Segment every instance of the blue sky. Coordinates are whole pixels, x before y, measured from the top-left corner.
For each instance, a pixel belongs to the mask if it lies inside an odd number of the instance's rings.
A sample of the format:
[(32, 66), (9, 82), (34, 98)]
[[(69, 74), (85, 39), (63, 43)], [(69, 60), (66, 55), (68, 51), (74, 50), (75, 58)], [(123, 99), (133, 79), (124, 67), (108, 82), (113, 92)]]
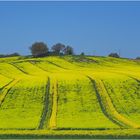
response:
[(81, 2), (73, 2), (75, 1), (67, 2), (30, 2), (0, 2), (0, 53), (7, 53), (18, 52), (23, 55), (30, 54), (29, 47), (33, 43), (37, 41), (43, 41), (47, 44), (49, 48), (54, 44), (60, 42), (72, 46), (77, 54), (84, 51), (87, 54), (102, 55), (106, 55), (112, 52), (117, 52), (120, 50), (122, 57), (134, 57), (140, 56), (140, 2)]

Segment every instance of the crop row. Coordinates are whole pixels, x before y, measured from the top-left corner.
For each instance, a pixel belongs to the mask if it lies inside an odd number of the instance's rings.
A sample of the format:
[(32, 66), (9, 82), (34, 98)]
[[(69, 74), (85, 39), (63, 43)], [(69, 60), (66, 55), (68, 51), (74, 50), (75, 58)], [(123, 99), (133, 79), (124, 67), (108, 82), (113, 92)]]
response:
[(58, 80), (58, 102), (57, 117), (57, 129), (66, 130), (73, 129), (77, 130), (82, 129), (89, 129), (87, 130), (94, 129), (102, 129), (119, 128), (116, 124), (112, 123), (103, 113), (100, 107), (96, 94), (95, 90), (90, 80), (84, 76), (80, 74), (76, 74), (72, 73), (67, 76), (68, 75), (63, 73), (63, 74), (59, 75), (61, 74), (56, 75), (56, 76)]
[(14, 86), (11, 89), (6, 96), (5, 100), (4, 101), (1, 106), (0, 111), (0, 128), (3, 129), (33, 129), (38, 128), (40, 121), (43, 108), (44, 104), (46, 89), (46, 83), (45, 79), (41, 79), (33, 78), (32, 79), (28, 79), (22, 80)]

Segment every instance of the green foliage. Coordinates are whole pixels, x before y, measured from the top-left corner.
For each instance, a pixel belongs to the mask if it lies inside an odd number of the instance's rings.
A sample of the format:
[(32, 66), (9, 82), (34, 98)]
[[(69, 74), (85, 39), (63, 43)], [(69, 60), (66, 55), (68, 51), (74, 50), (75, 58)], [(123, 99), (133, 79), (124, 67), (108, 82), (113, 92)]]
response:
[(111, 53), (107, 56), (112, 57), (119, 58), (120, 56), (116, 53)]
[(30, 48), (31, 52), (34, 57), (37, 57), (46, 56), (48, 52), (48, 48), (47, 45), (43, 42), (36, 42), (33, 44), (32, 45)]
[(61, 43), (56, 43), (58, 44), (53, 45), (51, 49), (54, 53), (56, 55), (60, 55), (60, 53), (63, 53), (64, 48), (65, 50), (65, 45)]
[(74, 51), (72, 47), (70, 46), (66, 46), (64, 50), (64, 54), (67, 55), (73, 55), (74, 53)]

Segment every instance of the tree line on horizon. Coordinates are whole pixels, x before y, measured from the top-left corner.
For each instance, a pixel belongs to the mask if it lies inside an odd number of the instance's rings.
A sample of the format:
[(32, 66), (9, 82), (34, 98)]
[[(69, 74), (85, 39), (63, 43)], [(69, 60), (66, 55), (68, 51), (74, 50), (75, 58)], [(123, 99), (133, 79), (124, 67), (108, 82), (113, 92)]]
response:
[(58, 43), (52, 46), (50, 50), (49, 49), (47, 45), (48, 44), (46, 44), (43, 42), (35, 42), (35, 44), (34, 42), (30, 48), (31, 52), (33, 57), (41, 57), (53, 55), (55, 56), (56, 55), (74, 55), (74, 51), (73, 47), (69, 46), (70, 45), (65, 45), (61, 43)]
[[(74, 55), (74, 51), (73, 47), (69, 46), (70, 45), (65, 45), (61, 43), (57, 43), (50, 48), (52, 49), (49, 49), (46, 43), (42, 42), (37, 42), (33, 43), (29, 48), (31, 52), (32, 56), (33, 57), (38, 57), (53, 56), (71, 55)], [(16, 52), (14, 53), (4, 55), (6, 54), (0, 54), (0, 58), (8, 57), (21, 56), (19, 53)], [(120, 55), (117, 53), (113, 53), (113, 52), (108, 55), (110, 57), (120, 58)], [(80, 55), (83, 56), (86, 54), (83, 52), (82, 51)], [(140, 57), (136, 57), (136, 59), (140, 60)]]
[[(43, 42), (36, 42), (32, 44), (29, 48), (31, 52), (31, 56), (34, 57), (40, 57), (51, 56), (66, 55), (74, 55), (74, 51), (73, 47), (72, 47), (69, 45), (65, 45), (61, 43), (57, 43), (50, 48), (52, 49), (49, 49), (47, 44)], [(16, 53), (6, 54), (0, 54), (0, 58), (8, 57), (21, 56), (19, 53), (15, 52)]]

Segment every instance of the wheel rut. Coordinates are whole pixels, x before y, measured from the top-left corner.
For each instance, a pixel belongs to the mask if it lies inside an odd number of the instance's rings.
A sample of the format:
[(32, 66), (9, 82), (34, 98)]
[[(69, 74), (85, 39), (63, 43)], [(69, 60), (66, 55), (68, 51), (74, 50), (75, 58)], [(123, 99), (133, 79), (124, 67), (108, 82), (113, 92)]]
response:
[(53, 77), (51, 80), (52, 84), (51, 82), (51, 87), (52, 101), (52, 110), (50, 119), (49, 124), (49, 128), (52, 129), (56, 129), (57, 125), (57, 118), (56, 120), (57, 116), (57, 112), (58, 106), (57, 107), (58, 103), (58, 85), (56, 79)]
[(14, 86), (21, 80), (18, 79), (16, 79), (10, 82), (2, 88), (0, 95), (0, 106), (1, 106), (5, 99), (7, 95), (12, 88)]
[(123, 128), (140, 128), (140, 126), (132, 122), (117, 112), (107, 92), (103, 83), (100, 79), (94, 78), (93, 79), (89, 76), (87, 76), (93, 84), (93, 85), (95, 89), (98, 100), (102, 111), (108, 119), (109, 119), (114, 123)]
[(43, 129), (44, 128), (46, 123), (45, 123), (47, 120), (47, 123), (49, 118), (48, 113), (50, 108), (49, 107), (50, 101), (49, 103), (49, 98), (50, 84), (50, 78), (48, 78), (48, 81), (46, 87), (46, 92), (44, 101), (44, 105), (41, 117), (39, 124), (38, 129)]

